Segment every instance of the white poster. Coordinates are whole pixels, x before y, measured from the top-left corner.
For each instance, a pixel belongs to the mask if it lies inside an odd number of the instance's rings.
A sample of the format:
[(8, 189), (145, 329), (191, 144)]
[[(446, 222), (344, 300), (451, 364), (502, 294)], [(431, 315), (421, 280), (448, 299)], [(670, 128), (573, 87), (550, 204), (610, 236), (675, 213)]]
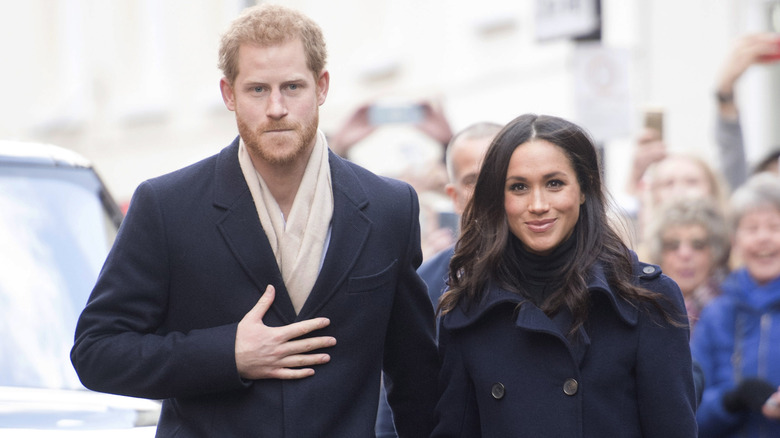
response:
[(578, 122), (589, 131), (596, 141), (601, 143), (613, 139), (630, 135), (632, 118), (635, 113), (630, 93), (630, 53), (627, 49), (603, 47), (600, 43), (577, 44), (574, 52), (573, 69), (575, 108)]

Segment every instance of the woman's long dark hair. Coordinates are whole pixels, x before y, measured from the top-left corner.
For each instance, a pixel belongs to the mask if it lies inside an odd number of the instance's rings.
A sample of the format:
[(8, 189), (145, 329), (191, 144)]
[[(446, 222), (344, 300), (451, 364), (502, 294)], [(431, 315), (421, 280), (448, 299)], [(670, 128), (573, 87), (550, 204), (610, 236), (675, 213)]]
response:
[(506, 125), (493, 141), (485, 156), (471, 200), (465, 209), (461, 223), (462, 233), (450, 263), (449, 290), (440, 301), (439, 309), (444, 315), (460, 304), (470, 305), (479, 303), (489, 282), (511, 291), (519, 292), (517, 264), (509, 247), (510, 233), (504, 207), (505, 180), (511, 156), (517, 147), (531, 140), (544, 140), (560, 147), (569, 158), (586, 201), (580, 207), (580, 215), (573, 233), (575, 253), (561, 270), (561, 287), (542, 304), (541, 309), (550, 316), (565, 306), (570, 310), (573, 318), (570, 334), (575, 334), (587, 319), (589, 296), (587, 288), (587, 274), (595, 263), (600, 262), (604, 265), (608, 283), (623, 297), (632, 303), (651, 302), (670, 323), (675, 321), (658, 302), (661, 295), (639, 287), (634, 281), (630, 251), (610, 225), (607, 212), (607, 199), (603, 188), (596, 148), (587, 133), (577, 125), (557, 117), (541, 115), (527, 114), (515, 119)]

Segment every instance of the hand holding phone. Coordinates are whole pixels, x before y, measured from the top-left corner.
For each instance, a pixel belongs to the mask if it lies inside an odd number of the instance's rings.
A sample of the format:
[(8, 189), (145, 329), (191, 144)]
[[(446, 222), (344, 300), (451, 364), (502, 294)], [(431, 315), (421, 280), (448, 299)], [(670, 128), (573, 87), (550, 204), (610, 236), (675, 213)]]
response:
[(658, 134), (658, 139), (661, 140), (663, 139), (664, 131), (664, 113), (662, 109), (657, 108), (653, 108), (645, 111), (644, 116), (644, 127), (655, 130)]
[(425, 115), (423, 106), (418, 103), (375, 103), (368, 108), (368, 119), (373, 126), (393, 123), (398, 124), (415, 124), (419, 123), (423, 120)]
[(774, 42), (774, 51), (760, 55), (758, 60), (765, 63), (772, 62), (780, 60), (780, 36), (776, 36)]

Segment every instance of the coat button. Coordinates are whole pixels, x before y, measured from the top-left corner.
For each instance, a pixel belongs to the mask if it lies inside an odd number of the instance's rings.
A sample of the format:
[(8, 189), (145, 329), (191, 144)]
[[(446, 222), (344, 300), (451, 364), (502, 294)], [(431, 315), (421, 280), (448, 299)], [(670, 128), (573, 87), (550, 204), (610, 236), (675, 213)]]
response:
[(566, 380), (563, 386), (563, 390), (566, 395), (572, 396), (576, 394), (578, 389), (578, 383), (575, 379), (571, 378)]
[(646, 266), (643, 268), (643, 272), (646, 274), (651, 274), (655, 272), (655, 268), (652, 266)]
[(505, 388), (503, 384), (501, 383), (495, 383), (494, 385), (493, 383), (491, 390), (491, 394), (494, 399), (499, 400), (503, 398), (505, 394)]

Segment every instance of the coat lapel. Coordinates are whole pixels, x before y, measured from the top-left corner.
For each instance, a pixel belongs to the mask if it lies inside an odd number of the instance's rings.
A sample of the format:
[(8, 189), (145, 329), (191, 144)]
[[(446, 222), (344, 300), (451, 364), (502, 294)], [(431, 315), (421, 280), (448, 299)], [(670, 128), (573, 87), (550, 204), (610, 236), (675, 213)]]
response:
[(321, 271), (307, 300), (298, 316), (299, 320), (315, 317), (346, 280), (362, 252), (370, 232), (371, 221), (362, 210), (369, 204), (368, 197), (354, 172), (343, 159), (329, 151), (334, 202), (334, 209), (331, 225), (331, 237)]
[(224, 214), (217, 222), (217, 227), (238, 262), (258, 288), (258, 299), (270, 282), (276, 289), (276, 297), (271, 309), (280, 317), (284, 325), (295, 321), (295, 312), (285, 286), (274, 255), (259, 219), (255, 205), (238, 162), (238, 138), (218, 155), (215, 173), (215, 205), (224, 210)]

